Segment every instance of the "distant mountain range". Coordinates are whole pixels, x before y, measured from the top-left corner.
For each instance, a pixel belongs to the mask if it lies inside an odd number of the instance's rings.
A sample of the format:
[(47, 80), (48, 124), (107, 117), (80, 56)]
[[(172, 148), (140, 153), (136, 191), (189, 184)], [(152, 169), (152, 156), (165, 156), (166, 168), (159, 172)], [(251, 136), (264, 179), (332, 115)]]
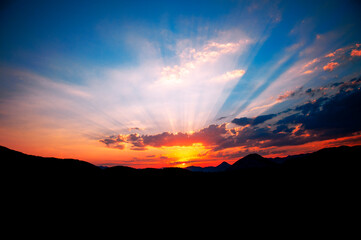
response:
[(223, 162), (219, 165), (215, 167), (203, 167), (205, 168), (192, 166), (185, 168), (187, 169), (194, 172), (215, 172), (234, 171), (244, 169), (266, 168), (278, 167), (278, 164), (270, 159), (265, 158), (255, 153), (254, 154), (250, 154), (241, 159), (237, 161), (232, 165), (228, 164), (227, 162)]
[(193, 172), (221, 172), (227, 170), (231, 165), (225, 161), (218, 165), (219, 166), (213, 167), (214, 166), (206, 167), (192, 166), (185, 168)]

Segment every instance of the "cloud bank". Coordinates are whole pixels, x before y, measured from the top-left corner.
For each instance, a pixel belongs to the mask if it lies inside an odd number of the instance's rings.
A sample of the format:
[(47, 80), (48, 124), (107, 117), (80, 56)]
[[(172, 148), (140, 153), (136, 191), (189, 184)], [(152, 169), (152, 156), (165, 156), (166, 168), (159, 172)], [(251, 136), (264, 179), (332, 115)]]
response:
[(359, 107), (361, 103), (361, 77), (342, 82), (333, 83), (322, 88), (310, 88), (306, 90), (299, 90), (296, 94), (287, 96), (293, 98), (305, 95), (310, 97), (308, 101), (293, 108), (275, 114), (261, 115), (254, 118), (236, 118), (232, 120), (233, 126), (230, 124), (211, 125), (198, 131), (190, 133), (184, 133), (180, 132), (176, 133), (164, 132), (160, 134), (150, 135), (131, 134), (125, 135), (112, 136), (99, 140), (109, 147), (114, 147), (118, 148), (119, 144), (132, 148), (136, 147), (145, 149), (149, 147), (159, 148), (173, 146), (191, 146), (196, 143), (200, 143), (213, 152), (231, 148), (237, 148), (247, 149), (255, 147), (262, 149), (270, 147), (278, 147), (298, 145), (318, 141), (350, 136), (354, 136), (360, 134), (361, 128), (361, 112)]

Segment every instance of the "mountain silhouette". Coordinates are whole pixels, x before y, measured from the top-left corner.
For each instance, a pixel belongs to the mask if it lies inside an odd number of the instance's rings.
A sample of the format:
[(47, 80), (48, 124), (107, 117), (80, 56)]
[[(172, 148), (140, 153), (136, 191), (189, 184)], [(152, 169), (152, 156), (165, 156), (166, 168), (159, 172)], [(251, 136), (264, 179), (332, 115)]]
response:
[(223, 171), (224, 171), (228, 169), (231, 165), (228, 163), (224, 161), (216, 167), (218, 169), (216, 170)]
[(258, 154), (254, 153), (255, 154), (250, 154), (241, 159), (237, 161), (226, 170), (233, 171), (242, 169), (261, 168), (266, 168), (275, 167), (276, 165), (277, 164), (263, 157)]
[(231, 171), (235, 171), (243, 169), (264, 168), (271, 168), (276, 167), (279, 165), (277, 163), (261, 156), (259, 154), (253, 153), (255, 154), (250, 154), (237, 161), (233, 164), (231, 165), (225, 161), (215, 167), (204, 167), (192, 166), (185, 168), (187, 169), (194, 172), (216, 172)]
[(102, 168), (84, 161), (69, 159), (47, 158), (29, 155), (9, 149), (5, 147), (0, 147), (0, 155), (2, 176), (10, 182), (26, 186), (26, 190), (34, 186), (41, 186), (48, 189), (49, 184), (53, 186), (65, 186), (77, 192), (80, 189), (96, 189), (109, 188), (123, 194), (131, 192), (136, 195), (140, 192), (152, 195), (156, 193), (163, 195), (164, 191), (183, 192), (189, 195), (191, 191), (196, 194), (225, 192), (227, 188), (227, 194), (241, 188), (244, 191), (255, 189), (262, 189), (266, 192), (276, 188), (291, 189), (298, 189), (305, 186), (309, 189), (331, 189), (342, 186), (342, 191), (355, 187), (361, 168), (361, 146), (347, 147), (348, 146), (322, 149), (313, 153), (304, 154), (282, 158), (265, 158), (257, 154), (250, 154), (237, 161), (232, 165), (224, 162), (215, 167), (190, 167), (186, 169), (174, 168), (152, 169), (154, 168), (140, 169), (122, 166)]
[(83, 161), (72, 159), (68, 159), (48, 158), (29, 155), (0, 146), (0, 151), (1, 167), (3, 172), (3, 176), (6, 176), (10, 179), (17, 181), (25, 180), (24, 183), (41, 184), (53, 183), (62, 184), (73, 182), (76, 183), (80, 183), (93, 182), (99, 179), (102, 173), (100, 168), (90, 163)]
[(227, 170), (231, 165), (228, 163), (224, 161), (222, 163), (215, 167), (204, 167), (192, 166), (185, 168), (193, 172), (222, 172)]

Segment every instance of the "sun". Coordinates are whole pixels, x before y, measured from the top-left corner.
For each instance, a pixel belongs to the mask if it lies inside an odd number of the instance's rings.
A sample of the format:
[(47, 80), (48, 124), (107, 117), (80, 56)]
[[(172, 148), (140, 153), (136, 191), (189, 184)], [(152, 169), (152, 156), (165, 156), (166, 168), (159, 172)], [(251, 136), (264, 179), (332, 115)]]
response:
[(186, 167), (188, 166), (188, 162), (193, 159), (200, 159), (204, 158), (208, 151), (201, 143), (193, 143), (192, 146), (178, 146), (168, 147), (165, 149), (167, 153), (163, 154), (170, 159), (173, 159), (172, 163), (176, 166), (179, 167)]

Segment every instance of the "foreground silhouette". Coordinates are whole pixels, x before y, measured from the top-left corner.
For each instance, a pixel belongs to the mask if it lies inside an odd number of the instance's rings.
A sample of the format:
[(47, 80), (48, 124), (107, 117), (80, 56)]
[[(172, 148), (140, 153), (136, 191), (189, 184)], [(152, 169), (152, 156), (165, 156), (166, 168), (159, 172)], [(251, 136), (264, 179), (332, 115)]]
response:
[(283, 158), (268, 159), (256, 154), (251, 154), (230, 165), (225, 162), (216, 167), (201, 168), (192, 166), (187, 169), (175, 168), (153, 169), (136, 169), (122, 166), (110, 167), (104, 169), (83, 161), (68, 159), (46, 158), (28, 155), (4, 147), (0, 147), (2, 175), (9, 181), (24, 184), (37, 184), (36, 186), (46, 185), (50, 183), (59, 185), (66, 184), (73, 186), (95, 186), (116, 185), (124, 189), (136, 188), (140, 189), (157, 188), (161, 189), (188, 188), (214, 189), (218, 186), (225, 188), (234, 186), (244, 189), (256, 187), (273, 187), (306, 184), (314, 186), (318, 184), (326, 183), (324, 187), (333, 187), (343, 184), (351, 185), (358, 180), (361, 163), (361, 146), (347, 147), (340, 147), (323, 149), (316, 152)]
[(267, 159), (255, 154), (248, 155), (231, 165), (221, 163), (222, 169), (216, 167), (209, 172), (195, 172), (185, 169), (175, 168), (153, 169), (136, 169), (128, 167), (118, 166), (104, 169), (83, 161), (67, 159), (46, 158), (28, 155), (5, 148), (0, 146), (2, 189), (2, 195), (5, 200), (4, 206), (11, 206), (23, 215), (38, 217), (40, 211), (51, 218), (65, 219), (75, 214), (92, 220), (95, 214), (103, 213), (107, 216), (98, 220), (119, 218), (132, 220), (129, 222), (137, 221), (140, 216), (148, 216), (148, 222), (154, 221), (163, 214), (168, 219), (185, 219), (185, 217), (201, 217), (209, 221), (218, 215), (219, 220), (241, 218), (245, 223), (253, 219), (259, 221), (259, 216), (269, 216), (271, 222), (283, 212), (286, 220), (302, 216), (306, 217), (316, 213), (326, 219), (341, 213), (353, 212), (359, 205), (360, 160), (361, 146), (355, 147), (343, 147), (323, 149), (314, 153), (275, 159)]

